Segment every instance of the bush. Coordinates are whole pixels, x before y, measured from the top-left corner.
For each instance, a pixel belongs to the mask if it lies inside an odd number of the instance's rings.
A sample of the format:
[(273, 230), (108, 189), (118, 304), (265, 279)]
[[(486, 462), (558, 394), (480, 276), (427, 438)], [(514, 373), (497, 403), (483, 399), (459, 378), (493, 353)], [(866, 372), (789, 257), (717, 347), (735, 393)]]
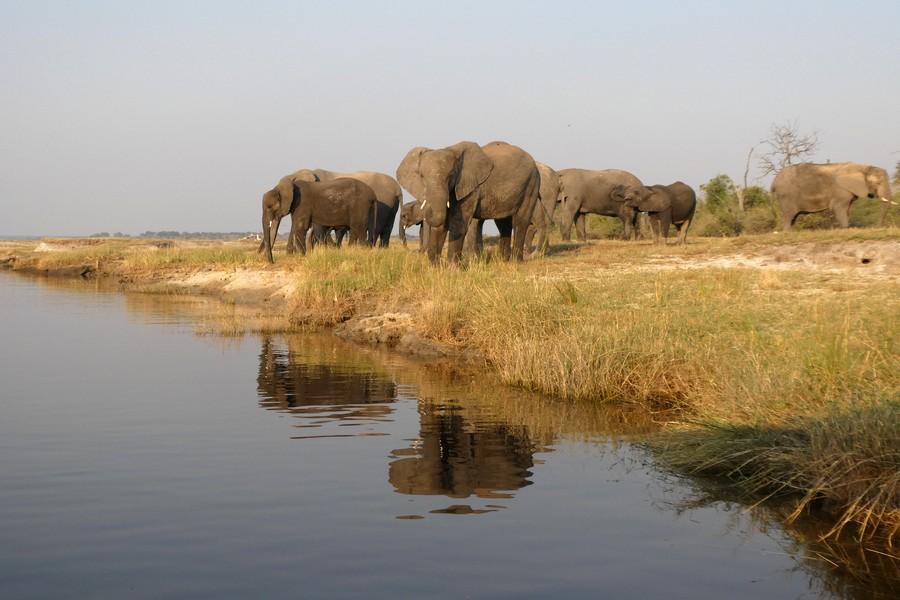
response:
[(754, 206), (746, 210), (742, 218), (742, 232), (750, 234), (768, 233), (774, 231), (778, 222), (777, 215), (773, 207), (769, 206)]
[(586, 228), (588, 238), (611, 239), (621, 239), (624, 235), (624, 227), (622, 221), (617, 217), (609, 217), (597, 215), (587, 215)]

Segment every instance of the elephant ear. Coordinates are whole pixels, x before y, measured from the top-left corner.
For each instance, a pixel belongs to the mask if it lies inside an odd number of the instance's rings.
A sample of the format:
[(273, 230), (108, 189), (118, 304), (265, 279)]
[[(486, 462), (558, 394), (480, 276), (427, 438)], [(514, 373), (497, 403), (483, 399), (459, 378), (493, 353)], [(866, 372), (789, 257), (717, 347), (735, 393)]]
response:
[(285, 216), (291, 212), (295, 192), (294, 179), (289, 176), (281, 179), (275, 189), (280, 201), (280, 212), (281, 216)]
[(493, 169), (493, 162), (475, 142), (461, 142), (450, 147), (457, 155), (457, 176), (454, 190), (457, 199), (461, 200), (477, 189), (490, 175)]
[(610, 197), (615, 200), (621, 202), (626, 201), (625, 194), (626, 189), (624, 185), (618, 184), (613, 187), (610, 191)]
[(312, 172), (316, 179), (314, 180), (319, 182), (328, 181), (335, 179), (334, 173), (323, 169), (314, 169)]
[(671, 200), (669, 196), (666, 192), (656, 189), (651, 188), (652, 193), (640, 199), (635, 203), (638, 209), (643, 212), (654, 213), (662, 212), (671, 207)]
[(425, 183), (420, 169), (421, 156), (430, 149), (423, 147), (416, 147), (409, 151), (396, 170), (397, 179), (401, 186), (411, 193), (419, 202), (425, 200)]
[(317, 174), (313, 170), (307, 169), (303, 169), (296, 172), (289, 176), (293, 182), (299, 181), (314, 182), (319, 181)]
[(858, 198), (864, 198), (868, 196), (869, 190), (865, 179), (865, 175), (864, 171), (857, 172), (841, 173), (837, 175), (836, 182), (838, 187), (851, 193)]

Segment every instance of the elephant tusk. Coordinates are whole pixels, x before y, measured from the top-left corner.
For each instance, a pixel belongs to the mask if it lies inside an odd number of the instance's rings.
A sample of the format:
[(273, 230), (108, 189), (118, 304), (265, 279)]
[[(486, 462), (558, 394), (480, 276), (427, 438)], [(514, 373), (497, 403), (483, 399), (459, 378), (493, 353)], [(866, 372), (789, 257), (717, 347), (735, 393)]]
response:
[(880, 197), (881, 201), (886, 203), (890, 203), (891, 201), (884, 197)]
[(447, 203), (447, 207), (449, 210), (450, 206), (450, 202), (448, 199)]
[(427, 197), (425, 200), (424, 198), (420, 207), (420, 210), (424, 210), (425, 206), (427, 202)]

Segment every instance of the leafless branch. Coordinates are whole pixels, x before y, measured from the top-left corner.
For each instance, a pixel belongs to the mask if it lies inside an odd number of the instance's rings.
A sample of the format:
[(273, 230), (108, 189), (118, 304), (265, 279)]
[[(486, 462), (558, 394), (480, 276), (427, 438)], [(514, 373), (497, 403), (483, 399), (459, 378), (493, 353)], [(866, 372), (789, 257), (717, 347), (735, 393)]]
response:
[(819, 142), (817, 130), (809, 134), (802, 134), (798, 129), (797, 123), (773, 124), (769, 136), (764, 142), (768, 147), (769, 151), (760, 156), (758, 163), (763, 176), (779, 172), (785, 167), (796, 163), (809, 156), (813, 155), (817, 151)]

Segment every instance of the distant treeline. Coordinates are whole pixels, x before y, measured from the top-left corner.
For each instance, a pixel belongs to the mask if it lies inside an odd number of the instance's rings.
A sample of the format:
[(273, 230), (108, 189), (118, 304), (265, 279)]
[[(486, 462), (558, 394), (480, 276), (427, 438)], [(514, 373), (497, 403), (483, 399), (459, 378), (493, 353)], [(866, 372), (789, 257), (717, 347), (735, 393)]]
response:
[(216, 240), (231, 240), (244, 238), (250, 236), (256, 236), (258, 232), (189, 232), (167, 231), (146, 231), (140, 234), (132, 236), (132, 235), (120, 232), (101, 232), (92, 234), (90, 237), (116, 237), (157, 238), (193, 239)]

